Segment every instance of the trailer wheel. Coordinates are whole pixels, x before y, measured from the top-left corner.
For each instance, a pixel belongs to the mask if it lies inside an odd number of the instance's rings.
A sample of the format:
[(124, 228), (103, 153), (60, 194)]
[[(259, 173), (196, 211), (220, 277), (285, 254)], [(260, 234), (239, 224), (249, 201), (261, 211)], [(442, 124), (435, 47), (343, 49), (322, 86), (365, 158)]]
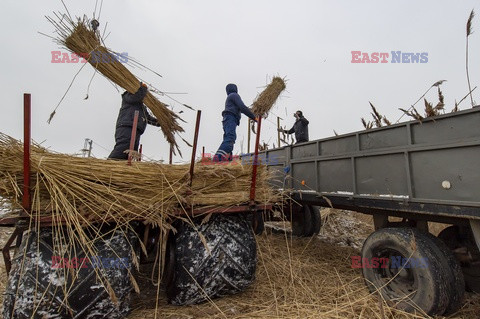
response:
[[(450, 301), (448, 290), (454, 281), (451, 271), (446, 269), (442, 260), (443, 256), (432, 238), (427, 234), (412, 228), (385, 228), (372, 233), (366, 240), (362, 249), (362, 261), (372, 261), (376, 258), (378, 265), (372, 264), (363, 265), (363, 273), (367, 287), (372, 292), (379, 291), (385, 299), (394, 303), (397, 308), (409, 312), (420, 309), (429, 315), (440, 315), (444, 313)], [(411, 264), (402, 268), (403, 258), (410, 258)], [(388, 258), (388, 262), (382, 264), (381, 258)]]
[[(116, 231), (100, 240), (94, 243), (101, 261), (97, 259), (96, 266), (107, 261), (118, 261), (112, 258), (125, 257), (117, 263), (103, 268), (104, 273), (103, 278), (107, 279), (115, 293), (117, 300), (117, 304), (111, 300), (106, 290), (98, 280), (92, 264), (83, 259), (84, 265), (82, 269), (82, 260), (69, 258), (67, 262), (51, 264), (59, 250), (53, 249), (53, 237), (51, 228), (42, 228), (39, 233), (31, 231), (24, 234), (23, 241), (13, 261), (4, 297), (3, 310), (3, 317), (19, 319), (34, 318), (97, 318), (101, 315), (110, 318), (125, 318), (129, 310), (131, 283), (128, 275), (132, 257), (130, 245), (122, 232)], [(87, 257), (79, 247), (75, 244), (75, 258), (81, 258)], [(52, 268), (57, 266), (66, 268)]]
[(312, 215), (309, 206), (303, 205), (304, 206), (296, 207), (293, 211), (291, 215), (291, 221), (292, 235), (300, 237), (306, 237), (311, 236), (312, 230)]
[(436, 237), (430, 234), (426, 234), (435, 242), (437, 248), (439, 249), (440, 256), (440, 260), (442, 263), (443, 269), (450, 273), (447, 277), (449, 280), (448, 284), (449, 302), (445, 311), (443, 315), (449, 315), (454, 313), (460, 309), (462, 305), (465, 292), (465, 282), (464, 277), (461, 266), (447, 245), (443, 241)]
[[(452, 251), (461, 248), (466, 249), (467, 253), (474, 256), (474, 260), (480, 258), (480, 253), (473, 239), (473, 235), (470, 229), (461, 232), (459, 226), (454, 225), (446, 228), (439, 233), (438, 238), (442, 240), (448, 247)], [(461, 265), (465, 282), (466, 289), (471, 292), (480, 293), (480, 267), (473, 265), (469, 262), (462, 262)]]
[(234, 294), (244, 290), (255, 280), (256, 260), (256, 243), (251, 224), (243, 214), (231, 215), (216, 214), (212, 216), (207, 223), (201, 224), (199, 220), (194, 221), (195, 227), (188, 223), (180, 223), (177, 227), (177, 234), (171, 234), (167, 255), (169, 259), (166, 264), (166, 291), (169, 302), (175, 305), (183, 305), (200, 303), (212, 298)]
[(264, 232), (265, 228), (265, 223), (264, 212), (260, 211), (257, 211), (250, 214), (249, 219), (251, 219), (251, 224), (255, 235), (260, 235)]
[(309, 211), (310, 209), (312, 227), (311, 228), (310, 233), (306, 236), (315, 236), (319, 234), (322, 223), (321, 218), (320, 209), (318, 206), (308, 205)]
[(478, 293), (480, 293), (480, 270), (478, 266), (467, 265), (462, 268), (463, 273), (465, 280), (466, 289), (471, 292)]
[(321, 226), (321, 217), (319, 209), (317, 206), (308, 205), (304, 204), (304, 205), (294, 210), (293, 209), (291, 220), (292, 233), (294, 236), (305, 237), (310, 237), (318, 234), (320, 230)]

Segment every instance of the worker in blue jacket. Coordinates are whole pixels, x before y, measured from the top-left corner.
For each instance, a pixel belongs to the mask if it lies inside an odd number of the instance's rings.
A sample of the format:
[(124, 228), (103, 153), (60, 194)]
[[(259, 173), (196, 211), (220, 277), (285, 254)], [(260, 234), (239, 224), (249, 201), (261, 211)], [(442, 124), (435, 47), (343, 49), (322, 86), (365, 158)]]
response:
[(227, 98), (225, 104), (225, 108), (222, 113), (223, 119), (222, 121), (224, 133), (222, 142), (214, 157), (214, 161), (219, 161), (232, 160), (232, 154), (236, 138), (236, 127), (240, 124), (241, 112), (256, 122), (255, 116), (252, 112), (243, 102), (238, 92), (237, 86), (234, 84), (228, 84), (226, 87)]
[(116, 123), (115, 140), (116, 144), (113, 150), (108, 157), (110, 159), (119, 159), (124, 160), (128, 159), (128, 155), (125, 151), (129, 150), (135, 111), (139, 110), (139, 115), (134, 146), (134, 150), (138, 152), (140, 137), (145, 131), (147, 124), (155, 126), (160, 126), (156, 118), (150, 115), (147, 110), (145, 105), (143, 104), (143, 100), (147, 94), (148, 90), (146, 84), (140, 82), (140, 87), (136, 93), (132, 94), (126, 91), (122, 95), (122, 103)]
[(294, 117), (297, 119), (290, 130), (286, 130), (279, 128), (278, 127), (278, 131), (288, 134), (292, 134), (295, 133), (296, 144), (299, 143), (308, 142), (309, 140), (308, 127), (309, 122), (303, 115), (302, 111), (298, 111), (294, 113)]

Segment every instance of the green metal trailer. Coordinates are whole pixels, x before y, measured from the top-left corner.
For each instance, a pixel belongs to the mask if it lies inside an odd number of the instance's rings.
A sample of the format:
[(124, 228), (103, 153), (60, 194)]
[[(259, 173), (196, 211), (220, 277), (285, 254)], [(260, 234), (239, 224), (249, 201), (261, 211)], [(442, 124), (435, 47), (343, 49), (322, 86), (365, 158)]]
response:
[[(451, 313), (460, 307), (465, 288), (480, 292), (480, 164), (480, 106), (466, 110), (425, 119), (421, 122), (413, 121), (292, 145), (263, 152), (259, 157), (273, 173), (272, 184), (290, 194), (293, 204), (282, 206), (286, 217), (291, 217), (294, 233), (314, 234), (310, 227), (317, 227), (314, 206), (339, 208), (373, 215), (375, 231), (366, 241), (362, 250), (362, 264), (364, 277), (371, 291), (377, 290), (401, 308), (410, 311), (420, 308), (429, 315)], [(428, 231), (428, 221), (451, 224), (435, 238)], [(387, 258), (389, 264), (371, 268), (371, 261)], [(419, 260), (429, 261), (422, 268), (413, 262)], [(398, 268), (398, 257), (409, 261)]]

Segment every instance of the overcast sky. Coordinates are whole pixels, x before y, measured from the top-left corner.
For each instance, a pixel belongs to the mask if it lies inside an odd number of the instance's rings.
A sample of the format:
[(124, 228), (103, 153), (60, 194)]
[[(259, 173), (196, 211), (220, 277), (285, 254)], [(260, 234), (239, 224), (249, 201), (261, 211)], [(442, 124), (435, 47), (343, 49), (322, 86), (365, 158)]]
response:
[[(341, 134), (363, 129), (359, 118), (370, 116), (369, 100), (393, 122), (401, 116), (399, 107), (408, 108), (430, 85), (439, 80), (448, 80), (442, 86), (448, 111), (468, 92), (465, 70), (465, 25), (471, 9), (478, 8), (478, 1), (450, 1), (440, 0), (418, 1), (252, 1), (202, 1), (104, 0), (100, 20), (102, 31), (108, 21), (106, 45), (116, 52), (124, 52), (160, 74), (162, 79), (149, 71), (131, 70), (163, 91), (189, 94), (174, 96), (181, 102), (202, 110), (199, 146), (205, 146), (207, 152), (215, 152), (222, 140), (221, 114), (226, 97), (225, 86), (229, 83), (237, 83), (242, 100), (249, 106), (272, 76), (279, 75), (288, 79), (287, 88), (265, 124), (261, 139), (271, 145), (276, 142), (276, 115), (283, 118), (282, 124), (290, 128), (294, 121), (293, 114), (299, 108), (310, 121), (310, 140), (333, 136), (333, 130)], [(89, 92), (89, 100), (84, 100), (94, 70), (89, 64), (83, 69), (50, 124), (46, 121), (82, 64), (51, 64), (52, 51), (59, 50), (58, 46), (38, 31), (52, 35), (54, 29), (44, 17), (55, 11), (66, 12), (60, 0), (1, 0), (0, 32), (2, 40), (0, 86), (2, 90), (0, 125), (1, 132), (22, 139), (22, 104), (24, 91), (32, 94), (33, 108), (33, 138), (56, 151), (76, 154), (83, 146), (85, 137), (93, 139), (93, 155), (102, 158), (107, 157), (114, 144), (114, 127), (121, 101), (120, 93), (102, 76), (95, 76)], [(160, 130), (150, 126), (141, 139), (146, 156), (156, 159), (168, 159), (168, 147)], [(470, 42), (470, 72), (472, 87), (480, 84), (480, 22), (475, 17)], [(76, 1), (64, 0), (71, 15), (92, 17), (96, 0)], [(352, 63), (352, 51), (389, 53), (388, 63)], [(183, 110), (185, 138), (192, 141), (195, 113), (162, 96), (162, 101), (173, 106), (175, 111)], [(428, 63), (391, 63), (391, 51), (428, 54)], [(234, 152), (246, 151), (246, 116), (237, 130), (237, 141)], [(185, 160), (189, 159), (190, 149), (179, 139)], [(426, 97), (436, 103), (438, 94), (433, 89)], [(462, 103), (461, 108), (471, 107), (468, 100)], [(480, 90), (474, 92), (474, 98), (478, 97)]]

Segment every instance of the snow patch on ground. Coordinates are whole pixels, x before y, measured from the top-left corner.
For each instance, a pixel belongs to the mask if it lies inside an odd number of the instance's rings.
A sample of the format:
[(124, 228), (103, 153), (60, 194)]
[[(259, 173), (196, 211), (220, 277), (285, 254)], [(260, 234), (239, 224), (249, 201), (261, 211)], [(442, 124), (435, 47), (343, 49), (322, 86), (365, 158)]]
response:
[(319, 237), (323, 241), (333, 244), (342, 246), (346, 246), (361, 250), (363, 243), (370, 233), (373, 232), (371, 217), (366, 215), (355, 212), (343, 210), (338, 210), (327, 208), (321, 210), (322, 220), (323, 224), (320, 232)]
[(1, 196), (0, 199), (0, 218), (2, 218), (6, 216), (10, 211), (11, 213), (11, 208), (9, 204), (5, 202), (3, 198)]

